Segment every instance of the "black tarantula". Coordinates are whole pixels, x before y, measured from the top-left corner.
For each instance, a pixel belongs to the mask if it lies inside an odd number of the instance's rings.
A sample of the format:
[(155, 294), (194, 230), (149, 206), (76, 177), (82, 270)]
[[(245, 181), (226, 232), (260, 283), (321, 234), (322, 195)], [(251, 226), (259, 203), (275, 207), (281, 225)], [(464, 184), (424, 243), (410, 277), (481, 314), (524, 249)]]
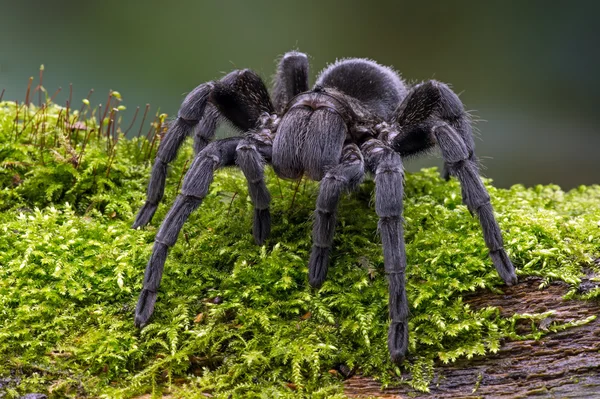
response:
[[(500, 228), (495, 219), (489, 196), (479, 176), (470, 121), (459, 98), (446, 84), (432, 80), (409, 87), (394, 70), (367, 59), (344, 59), (331, 64), (320, 73), (313, 88), (309, 89), (307, 55), (293, 51), (284, 55), (279, 62), (271, 98), (261, 78), (251, 70), (235, 70), (219, 80), (198, 85), (184, 100), (174, 121), (160, 145), (152, 171), (145, 204), (140, 210), (132, 227), (143, 226), (150, 222), (163, 195), (168, 163), (172, 161), (189, 131), (195, 129), (195, 157), (185, 177), (181, 191), (158, 230), (135, 313), (135, 325), (144, 326), (152, 315), (168, 249), (173, 246), (184, 223), (206, 196), (215, 170), (221, 167), (237, 165), (246, 177), (250, 196), (254, 206), (253, 237), (260, 246), (269, 235), (271, 221), (269, 209), (270, 195), (264, 182), (264, 165), (269, 162), (278, 176), (288, 179), (298, 179), (305, 175), (320, 182), (312, 234), (313, 243), (309, 261), (309, 284), (318, 289), (326, 277), (336, 221), (336, 211), (342, 193), (357, 188), (367, 171), (375, 175), (375, 209), (377, 213), (389, 288), (389, 318), (388, 346), (392, 361), (398, 364), (406, 357), (408, 342), (408, 306), (405, 289), (406, 261), (403, 226), (403, 172), (402, 157), (424, 152), (437, 144), (443, 156), (445, 177), (454, 176), (461, 182), (463, 201), (471, 212), (477, 213), (491, 258), (501, 278), (509, 285), (517, 283), (515, 270), (504, 249)], [(219, 119), (226, 119), (244, 133), (240, 136), (211, 141)]]

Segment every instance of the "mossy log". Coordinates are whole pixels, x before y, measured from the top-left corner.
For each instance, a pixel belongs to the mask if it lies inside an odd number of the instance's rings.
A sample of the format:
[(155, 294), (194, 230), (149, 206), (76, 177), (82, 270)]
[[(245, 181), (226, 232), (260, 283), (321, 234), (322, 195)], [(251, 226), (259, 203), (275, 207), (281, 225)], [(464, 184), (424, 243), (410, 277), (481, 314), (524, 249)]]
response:
[[(307, 284), (307, 261), (312, 244), (311, 221), (320, 186), (316, 182), (280, 180), (269, 167), (266, 180), (273, 199), (271, 206), (273, 221), (271, 239), (258, 249), (251, 237), (253, 210), (244, 175), (235, 169), (218, 171), (201, 208), (190, 216), (170, 254), (152, 322), (140, 332), (133, 324), (133, 312), (158, 227), (175, 198), (194, 149), (183, 147), (167, 178), (165, 199), (158, 209), (154, 224), (143, 229), (130, 229), (135, 213), (144, 200), (149, 170), (161, 134), (162, 116), (149, 136), (126, 140), (120, 127), (96, 120), (101, 111), (86, 107), (81, 115), (50, 102), (43, 108), (3, 101), (0, 106), (0, 360), (0, 397), (19, 397), (29, 393), (50, 398), (77, 397), (131, 398), (151, 392), (151, 397), (261, 397), (343, 399), (342, 382), (349, 397), (512, 397), (545, 392), (561, 397), (591, 397), (598, 388), (598, 322), (592, 320), (600, 306), (598, 285), (600, 237), (600, 186), (582, 186), (566, 193), (556, 186), (496, 188), (486, 182), (511, 257), (523, 280), (515, 288), (503, 287), (489, 260), (480, 224), (462, 203), (461, 188), (455, 179), (445, 182), (434, 168), (406, 175), (404, 209), (407, 267), (406, 285), (411, 311), (411, 357), (402, 367), (402, 379), (416, 389), (429, 389), (430, 395), (404, 387), (381, 391), (381, 383), (401, 384), (400, 371), (390, 362), (386, 339), (388, 326), (388, 290), (378, 229), (379, 218), (373, 208), (374, 181), (367, 179), (356, 192), (341, 199), (329, 277), (320, 291)], [(342, 379), (351, 368), (374, 377)], [(64, 115), (71, 115), (83, 128), (75, 127)]]
[[(506, 341), (497, 353), (469, 360), (463, 359), (451, 364), (436, 363), (434, 379), (427, 394), (418, 392), (404, 386), (382, 390), (379, 382), (357, 375), (345, 381), (345, 392), (349, 397), (410, 398), (430, 397), (443, 398), (509, 398), (534, 396), (543, 397), (578, 398), (600, 398), (600, 319), (595, 319), (590, 323), (555, 333), (550, 333), (538, 340)], [(552, 315), (542, 321), (538, 327), (542, 330), (552, 322), (567, 322), (583, 319), (600, 314), (600, 302), (562, 299), (569, 288), (565, 283), (556, 282), (543, 289), (539, 289), (542, 279), (531, 277), (512, 287), (506, 287), (501, 294), (481, 292), (464, 299), (475, 309), (490, 306), (498, 307), (503, 315), (509, 316), (515, 313), (537, 313), (553, 311)], [(580, 290), (586, 291), (599, 285), (591, 274), (581, 282)], [(531, 329), (531, 324), (524, 324), (518, 327), (524, 334)]]

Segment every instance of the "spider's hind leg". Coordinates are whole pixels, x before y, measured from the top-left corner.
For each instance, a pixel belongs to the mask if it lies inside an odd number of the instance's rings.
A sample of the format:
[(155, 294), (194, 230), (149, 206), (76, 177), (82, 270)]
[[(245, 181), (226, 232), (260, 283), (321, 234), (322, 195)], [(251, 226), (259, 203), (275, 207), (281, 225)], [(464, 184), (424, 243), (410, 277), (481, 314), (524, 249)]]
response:
[(194, 142), (193, 146), (194, 150), (194, 154), (197, 154), (207, 146), (213, 138), (219, 122), (220, 115), (216, 107), (209, 103), (206, 107), (204, 114), (198, 125), (194, 134)]
[(412, 155), (423, 151), (437, 144), (440, 148), (445, 162), (445, 174), (456, 176), (461, 184), (463, 201), (471, 212), (477, 214), (482, 228), (485, 242), (489, 250), (489, 254), (501, 278), (509, 285), (515, 284), (517, 280), (514, 268), (503, 247), (503, 241), (501, 232), (493, 213), (490, 197), (478, 173), (477, 160), (475, 156), (473, 138), (469, 119), (459, 98), (447, 85), (436, 81), (429, 81), (414, 87), (399, 108), (398, 122), (399, 134), (391, 140), (392, 147), (402, 155)]
[(501, 232), (494, 215), (489, 195), (482, 182), (475, 163), (470, 159), (468, 150), (461, 137), (452, 126), (444, 122), (434, 127), (433, 131), (446, 163), (449, 173), (457, 177), (461, 184), (463, 201), (471, 212), (477, 214), (483, 231), (484, 239), (489, 250), (489, 254), (500, 276), (509, 286), (518, 283), (514, 268), (503, 247), (503, 240)]

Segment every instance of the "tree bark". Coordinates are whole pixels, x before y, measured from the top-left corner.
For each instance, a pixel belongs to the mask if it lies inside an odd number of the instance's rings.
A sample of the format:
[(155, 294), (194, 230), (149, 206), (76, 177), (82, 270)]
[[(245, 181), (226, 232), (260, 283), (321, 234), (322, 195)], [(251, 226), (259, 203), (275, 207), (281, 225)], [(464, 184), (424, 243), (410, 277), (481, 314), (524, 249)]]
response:
[[(463, 359), (448, 365), (439, 362), (435, 367), (434, 379), (430, 386), (430, 393), (417, 392), (406, 386), (382, 390), (378, 382), (363, 376), (355, 376), (345, 381), (345, 393), (352, 398), (370, 397), (389, 398), (420, 398), (424, 397), (447, 398), (508, 398), (536, 396), (541, 397), (574, 398), (600, 398), (600, 320), (596, 319), (582, 326), (570, 328), (557, 333), (550, 333), (539, 340), (511, 341), (503, 343), (498, 353), (468, 360)], [(581, 320), (599, 314), (600, 305), (599, 301), (563, 300), (569, 286), (563, 283), (554, 283), (542, 290), (538, 289), (542, 279), (530, 277), (515, 286), (503, 288), (504, 294), (482, 292), (464, 299), (477, 309), (487, 306), (497, 306), (505, 317), (517, 313), (539, 313), (553, 310), (554, 314), (541, 322), (539, 328), (544, 329), (553, 322), (565, 322)], [(598, 286), (591, 271), (580, 285), (580, 290), (587, 291)], [(527, 332), (531, 327), (528, 322), (517, 326), (519, 333)]]

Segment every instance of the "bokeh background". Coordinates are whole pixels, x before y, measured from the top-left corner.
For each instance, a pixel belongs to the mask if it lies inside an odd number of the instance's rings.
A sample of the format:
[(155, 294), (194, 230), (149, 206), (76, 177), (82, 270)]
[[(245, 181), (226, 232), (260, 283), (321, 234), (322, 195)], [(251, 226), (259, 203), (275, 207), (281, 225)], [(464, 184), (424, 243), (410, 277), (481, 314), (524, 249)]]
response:
[[(86, 96), (90, 88), (96, 89), (91, 101), (93, 105), (104, 102), (110, 88), (121, 92), (130, 119), (137, 105), (151, 104), (152, 109), (174, 116), (184, 95), (199, 83), (218, 78), (234, 68), (253, 68), (269, 81), (275, 68), (274, 59), (293, 48), (311, 55), (312, 79), (329, 62), (345, 57), (367, 57), (395, 68), (410, 82), (433, 78), (451, 83), (465, 104), (482, 120), (478, 125), (477, 152), (484, 166), (482, 173), (503, 188), (518, 183), (528, 185), (555, 183), (566, 189), (583, 184), (600, 184), (600, 112), (600, 24), (597, 19), (600, 3), (596, 1), (311, 1), (114, 1), (12, 1), (0, 0), (0, 90), (5, 89), (4, 99), (23, 101), (29, 76), (37, 76), (40, 64), (45, 64), (44, 85), (50, 93), (60, 86), (64, 88), (56, 101), (63, 104), (68, 96), (68, 84), (72, 82), (77, 102)], [(428, 165), (441, 165), (441, 158), (435, 156), (407, 162), (407, 169), (415, 170)], [(218, 135), (231, 134), (225, 128)]]

